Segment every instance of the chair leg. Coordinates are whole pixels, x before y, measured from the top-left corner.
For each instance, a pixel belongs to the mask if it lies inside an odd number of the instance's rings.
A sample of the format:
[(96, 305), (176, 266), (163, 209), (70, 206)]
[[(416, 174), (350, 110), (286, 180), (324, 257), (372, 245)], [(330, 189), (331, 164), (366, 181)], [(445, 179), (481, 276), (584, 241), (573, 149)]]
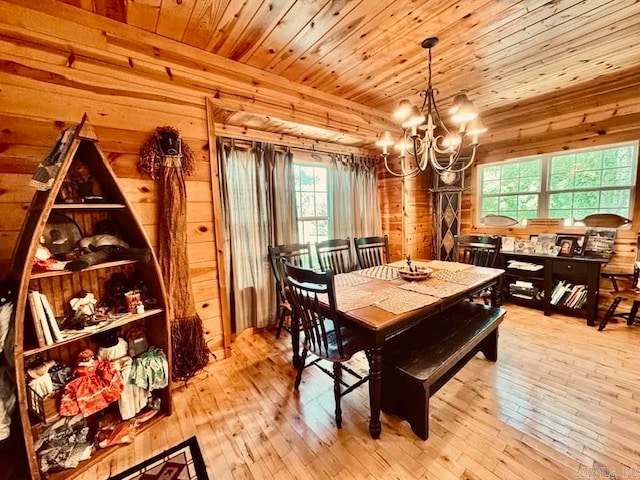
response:
[(295, 390), (298, 390), (301, 382), (301, 379), (302, 373), (305, 367), (306, 357), (308, 352), (306, 348), (303, 348), (302, 354), (300, 360), (300, 362), (298, 366), (298, 371), (295, 382), (294, 386)]
[(337, 428), (341, 428), (342, 426), (341, 396), (341, 386), (342, 366), (338, 361), (333, 364), (334, 380), (334, 393), (336, 408), (335, 412)]
[(633, 325), (634, 322), (638, 312), (638, 310), (640, 306), (640, 301), (634, 299), (631, 310), (629, 313), (629, 317), (627, 319), (627, 325), (629, 326)]
[(599, 326), (598, 331), (602, 331), (606, 326), (608, 322), (615, 312), (616, 309), (622, 300), (622, 297), (618, 296), (617, 296), (612, 303), (605, 314)]
[(284, 322), (287, 315), (287, 310), (280, 305), (278, 305), (278, 310), (279, 312), (278, 317), (278, 321), (276, 333), (276, 339), (280, 338), (281, 331), (283, 327)]

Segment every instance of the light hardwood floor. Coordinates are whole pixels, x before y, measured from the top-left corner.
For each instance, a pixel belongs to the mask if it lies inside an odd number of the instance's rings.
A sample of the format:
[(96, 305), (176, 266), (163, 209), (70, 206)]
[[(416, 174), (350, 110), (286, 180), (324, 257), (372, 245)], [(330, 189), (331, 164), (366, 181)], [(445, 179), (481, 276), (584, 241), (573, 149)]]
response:
[[(508, 314), (500, 329), (499, 362), (492, 364), (479, 355), (431, 399), (431, 437), (425, 442), (414, 436), (407, 423), (383, 413), (383, 434), (377, 442), (368, 435), (368, 397), (366, 385), (343, 399), (343, 429), (335, 429), (331, 379), (314, 367), (305, 371), (299, 394), (293, 392), (294, 371), (290, 364), (289, 336), (276, 340), (271, 332), (242, 336), (233, 344), (233, 357), (210, 365), (206, 372), (174, 395), (175, 415), (137, 438), (132, 447), (119, 450), (107, 461), (83, 475), (83, 479), (104, 479), (190, 436), (197, 435), (212, 479), (408, 479), (412, 478), (488, 480), (586, 478), (640, 478), (640, 328), (612, 323), (601, 333), (579, 319), (560, 316), (545, 317), (539, 312), (508, 304)], [(358, 368), (365, 368), (366, 360), (358, 359)]]

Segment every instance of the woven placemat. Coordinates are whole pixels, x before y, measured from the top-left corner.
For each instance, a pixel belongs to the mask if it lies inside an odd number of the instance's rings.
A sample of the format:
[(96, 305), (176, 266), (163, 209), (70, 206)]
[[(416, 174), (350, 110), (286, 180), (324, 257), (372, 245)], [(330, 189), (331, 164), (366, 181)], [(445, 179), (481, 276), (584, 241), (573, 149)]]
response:
[(426, 280), (418, 282), (408, 282), (398, 287), (407, 290), (417, 292), (421, 294), (428, 295), (440, 298), (446, 298), (462, 292), (466, 290), (466, 286), (435, 278), (431, 278)]
[[(338, 311), (346, 312), (368, 306), (373, 304), (380, 298), (377, 292), (364, 292), (360, 289), (351, 287), (343, 287), (335, 291), (337, 307)], [(328, 298), (326, 294), (318, 294), (318, 300), (328, 305)]]
[(334, 276), (334, 280), (336, 288), (340, 287), (340, 288), (359, 285), (372, 281), (372, 278), (368, 278), (364, 276), (351, 273), (345, 273), (343, 274), (338, 274)]
[(376, 295), (379, 299), (374, 305), (395, 314), (402, 314), (428, 305), (439, 301), (438, 298), (416, 292), (404, 290), (396, 287), (379, 290)]
[(441, 270), (433, 273), (431, 277), (462, 285), (470, 285), (485, 280), (492, 275), (470, 272), (460, 270), (456, 271), (446, 270)]
[(456, 262), (452, 262), (436, 260), (432, 260), (424, 265), (435, 270), (455, 271), (459, 271), (468, 269), (472, 267), (472, 265)]
[(396, 268), (385, 265), (382, 265), (356, 271), (355, 273), (369, 277), (382, 280), (392, 280), (396, 279), (400, 277), (398, 272)]

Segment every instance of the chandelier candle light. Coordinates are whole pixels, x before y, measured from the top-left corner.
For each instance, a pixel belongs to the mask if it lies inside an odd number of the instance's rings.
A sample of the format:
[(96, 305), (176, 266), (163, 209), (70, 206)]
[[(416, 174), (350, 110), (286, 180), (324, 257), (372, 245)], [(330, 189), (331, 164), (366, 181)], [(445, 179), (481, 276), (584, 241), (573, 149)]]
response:
[[(470, 167), (475, 159), (479, 135), (487, 131), (472, 103), (463, 92), (455, 96), (452, 107), (449, 111), (452, 123), (457, 126), (457, 131), (450, 131), (439, 114), (432, 85), (432, 59), (431, 50), (438, 42), (438, 37), (429, 37), (422, 42), (422, 47), (428, 50), (428, 87), (419, 94), (424, 99), (420, 109), (408, 100), (402, 100), (394, 112), (394, 117), (401, 121), (402, 137), (396, 144), (391, 131), (383, 131), (375, 144), (381, 147), (386, 169), (393, 175), (402, 177), (409, 176), (416, 176), (430, 165), (439, 174), (460, 172)], [(389, 148), (395, 144), (399, 152), (401, 173), (394, 172), (388, 165)], [(407, 156), (412, 157), (416, 165), (407, 170), (406, 162)]]

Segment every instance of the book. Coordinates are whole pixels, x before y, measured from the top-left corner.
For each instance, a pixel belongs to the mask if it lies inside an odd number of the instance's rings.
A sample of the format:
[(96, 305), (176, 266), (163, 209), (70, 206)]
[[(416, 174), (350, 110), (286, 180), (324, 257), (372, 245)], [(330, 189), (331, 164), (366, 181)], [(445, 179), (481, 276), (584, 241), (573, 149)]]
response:
[(44, 339), (46, 345), (52, 345), (54, 342), (48, 320), (47, 319), (39, 292), (37, 291), (33, 291), (29, 294), (33, 296), (33, 305), (35, 308), (34, 323), (36, 318), (37, 319), (42, 328)]
[(38, 312), (36, 308), (36, 300), (38, 300), (34, 295), (33, 291), (28, 292), (28, 300), (30, 308), (35, 331), (38, 344), (39, 347), (46, 347), (46, 342), (44, 337), (44, 333), (41, 322), (38, 316)]
[(45, 294), (40, 293), (39, 296), (43, 306), (44, 310), (54, 341), (57, 342), (62, 341), (64, 338), (61, 332), (53, 311), (47, 298)]

